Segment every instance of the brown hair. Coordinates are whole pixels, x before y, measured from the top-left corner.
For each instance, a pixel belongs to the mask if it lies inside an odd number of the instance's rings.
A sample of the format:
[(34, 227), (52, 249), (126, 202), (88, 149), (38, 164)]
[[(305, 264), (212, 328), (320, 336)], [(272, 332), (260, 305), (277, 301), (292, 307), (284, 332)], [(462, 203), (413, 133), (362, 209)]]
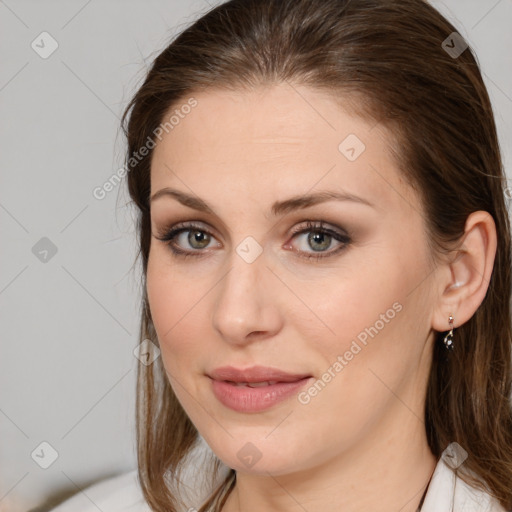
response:
[[(456, 347), (448, 358), (440, 339), (435, 343), (425, 405), (426, 435), (433, 454), (438, 457), (451, 441), (457, 441), (469, 454), (457, 473), (472, 486), (486, 488), (469, 473), (474, 472), (506, 509), (512, 509), (512, 382), (511, 257), (510, 224), (504, 196), (505, 179), (491, 104), (474, 53), (469, 47), (458, 56), (450, 55), (442, 44), (456, 29), (434, 8), (422, 0), (231, 0), (210, 10), (180, 34), (157, 56), (144, 82), (125, 111), (122, 124), (128, 141), (128, 189), (139, 211), (138, 219), (143, 291), (141, 338), (158, 342), (149, 311), (145, 282), (151, 235), (149, 206), (151, 151), (143, 158), (133, 158), (140, 148), (147, 146), (167, 113), (195, 92), (210, 88), (247, 89), (286, 81), (328, 91), (335, 97), (357, 97), (361, 116), (390, 128), (396, 147), (392, 150), (399, 169), (422, 198), (429, 240), (438, 255), (448, 252), (461, 239), (469, 213), (479, 210), (490, 212), (496, 224), (498, 244), (494, 267), (485, 299), (472, 318), (456, 330)], [(137, 392), (137, 433), (139, 476), (145, 497), (155, 512), (175, 511), (177, 502), (165, 483), (164, 472), (173, 475), (199, 435), (173, 393), (159, 358), (152, 366), (139, 365)], [(219, 503), (233, 489), (235, 478), (233, 469), (202, 510)]]

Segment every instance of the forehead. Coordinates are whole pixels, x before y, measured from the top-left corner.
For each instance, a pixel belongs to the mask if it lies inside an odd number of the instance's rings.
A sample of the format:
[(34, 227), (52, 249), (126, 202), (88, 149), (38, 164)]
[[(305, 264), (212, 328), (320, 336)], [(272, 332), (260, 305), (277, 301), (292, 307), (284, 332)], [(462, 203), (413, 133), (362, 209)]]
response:
[[(198, 103), (186, 114), (181, 114), (179, 121), (157, 143), (152, 160), (151, 181), (151, 194), (166, 186), (175, 186), (204, 197), (212, 196), (212, 202), (220, 202), (222, 193), (242, 199), (269, 197), (269, 203), (283, 196), (305, 193), (315, 188), (329, 188), (365, 196), (370, 200), (382, 204), (403, 201), (406, 195), (414, 202), (413, 193), (403, 182), (389, 151), (392, 135), (382, 126), (367, 122), (353, 113), (353, 105), (347, 98), (347, 108), (343, 108), (343, 102), (326, 93), (299, 85), (280, 84), (247, 91), (208, 90), (189, 95)], [(175, 104), (165, 118), (180, 108), (180, 104)]]

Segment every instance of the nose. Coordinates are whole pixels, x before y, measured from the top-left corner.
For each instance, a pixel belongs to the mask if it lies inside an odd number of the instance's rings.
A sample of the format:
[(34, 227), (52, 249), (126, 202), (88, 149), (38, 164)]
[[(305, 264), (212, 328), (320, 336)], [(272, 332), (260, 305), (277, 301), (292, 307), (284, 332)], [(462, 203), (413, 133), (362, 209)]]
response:
[(233, 251), (230, 261), (230, 268), (217, 287), (217, 294), (215, 298), (213, 316), (213, 327), (225, 341), (233, 345), (243, 346), (254, 341), (266, 339), (276, 335), (282, 327), (283, 319), (275, 293), (279, 288), (275, 282), (276, 278), (267, 266), (263, 253), (253, 262), (249, 263)]

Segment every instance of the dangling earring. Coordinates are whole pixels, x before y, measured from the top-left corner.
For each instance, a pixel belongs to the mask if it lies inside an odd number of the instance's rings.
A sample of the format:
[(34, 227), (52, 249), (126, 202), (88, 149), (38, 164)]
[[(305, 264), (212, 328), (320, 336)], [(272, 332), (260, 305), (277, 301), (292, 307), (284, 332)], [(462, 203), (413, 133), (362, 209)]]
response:
[(454, 318), (450, 313), (449, 318), (449, 322), (450, 330), (445, 336), (443, 340), (445, 346), (447, 350), (453, 350), (453, 322)]

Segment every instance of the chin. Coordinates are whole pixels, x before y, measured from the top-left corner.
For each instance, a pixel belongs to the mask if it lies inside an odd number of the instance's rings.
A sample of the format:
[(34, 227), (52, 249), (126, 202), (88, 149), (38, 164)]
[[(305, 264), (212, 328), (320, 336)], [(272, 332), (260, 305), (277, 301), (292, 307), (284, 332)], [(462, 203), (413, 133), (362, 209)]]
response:
[[(233, 433), (233, 437), (228, 439), (224, 432), (217, 438), (212, 438), (211, 434), (201, 434), (217, 457), (227, 466), (240, 472), (258, 475), (268, 476), (269, 473), (274, 476), (292, 473), (306, 465), (303, 443), (292, 443), (285, 445), (278, 439), (265, 439), (271, 429), (267, 428), (261, 428), (259, 433), (257, 429), (250, 429), (255, 434), (249, 435), (246, 428), (243, 435), (240, 431)], [(298, 459), (298, 454), (302, 454), (302, 459)]]

